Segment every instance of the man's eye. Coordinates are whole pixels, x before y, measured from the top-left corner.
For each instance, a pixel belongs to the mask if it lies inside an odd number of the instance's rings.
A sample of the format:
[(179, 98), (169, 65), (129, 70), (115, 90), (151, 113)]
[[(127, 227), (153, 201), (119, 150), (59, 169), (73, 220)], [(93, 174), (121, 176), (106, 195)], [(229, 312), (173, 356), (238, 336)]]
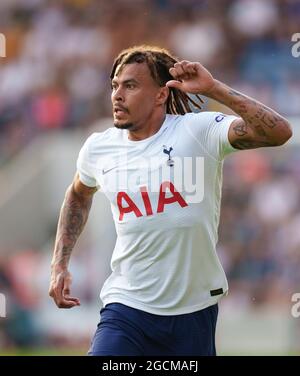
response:
[(134, 89), (135, 87), (135, 85), (133, 84), (127, 84), (127, 88), (130, 89)]

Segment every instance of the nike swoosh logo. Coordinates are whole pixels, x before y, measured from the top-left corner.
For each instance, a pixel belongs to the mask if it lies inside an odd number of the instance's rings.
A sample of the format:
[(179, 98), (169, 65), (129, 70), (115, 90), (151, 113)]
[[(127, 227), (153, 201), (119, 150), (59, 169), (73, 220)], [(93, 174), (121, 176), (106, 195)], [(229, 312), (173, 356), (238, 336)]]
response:
[(117, 167), (111, 167), (113, 168), (106, 169), (102, 169), (102, 173), (103, 175), (116, 168)]

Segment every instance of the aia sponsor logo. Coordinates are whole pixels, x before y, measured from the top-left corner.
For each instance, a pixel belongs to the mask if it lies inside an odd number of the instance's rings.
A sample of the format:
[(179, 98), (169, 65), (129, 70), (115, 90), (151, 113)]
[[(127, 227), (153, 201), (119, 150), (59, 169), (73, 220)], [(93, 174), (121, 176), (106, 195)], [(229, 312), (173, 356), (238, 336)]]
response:
[(117, 203), (119, 210), (119, 220), (122, 221), (124, 217), (124, 215), (133, 212), (137, 218), (143, 216), (142, 209), (146, 214), (146, 216), (150, 216), (154, 214), (153, 209), (157, 213), (163, 213), (166, 205), (175, 204), (179, 205), (183, 208), (189, 205), (182, 196), (176, 189), (173, 183), (168, 181), (166, 181), (161, 184), (157, 202), (153, 202), (151, 203), (148, 191), (146, 186), (140, 187), (140, 192), (144, 206), (143, 209), (138, 207), (138, 206), (128, 194), (124, 191), (118, 192), (117, 197)]

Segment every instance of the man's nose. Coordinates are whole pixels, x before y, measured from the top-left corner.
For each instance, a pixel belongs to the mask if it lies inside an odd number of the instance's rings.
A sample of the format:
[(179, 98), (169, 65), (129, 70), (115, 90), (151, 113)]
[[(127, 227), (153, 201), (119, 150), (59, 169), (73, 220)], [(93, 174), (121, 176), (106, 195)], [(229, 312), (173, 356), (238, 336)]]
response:
[(114, 100), (115, 101), (124, 101), (124, 95), (123, 91), (121, 87), (119, 87), (115, 90), (114, 91), (112, 97)]

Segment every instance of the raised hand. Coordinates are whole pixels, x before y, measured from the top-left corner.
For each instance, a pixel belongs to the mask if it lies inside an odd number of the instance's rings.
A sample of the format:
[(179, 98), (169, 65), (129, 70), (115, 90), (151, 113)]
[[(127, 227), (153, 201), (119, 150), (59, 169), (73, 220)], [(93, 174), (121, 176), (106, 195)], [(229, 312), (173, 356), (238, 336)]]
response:
[(213, 88), (215, 84), (215, 81), (211, 73), (198, 62), (191, 62), (184, 60), (174, 64), (174, 67), (169, 69), (170, 74), (174, 77), (174, 80), (171, 80), (166, 83), (166, 86), (175, 88), (187, 93), (196, 94), (208, 94)]

